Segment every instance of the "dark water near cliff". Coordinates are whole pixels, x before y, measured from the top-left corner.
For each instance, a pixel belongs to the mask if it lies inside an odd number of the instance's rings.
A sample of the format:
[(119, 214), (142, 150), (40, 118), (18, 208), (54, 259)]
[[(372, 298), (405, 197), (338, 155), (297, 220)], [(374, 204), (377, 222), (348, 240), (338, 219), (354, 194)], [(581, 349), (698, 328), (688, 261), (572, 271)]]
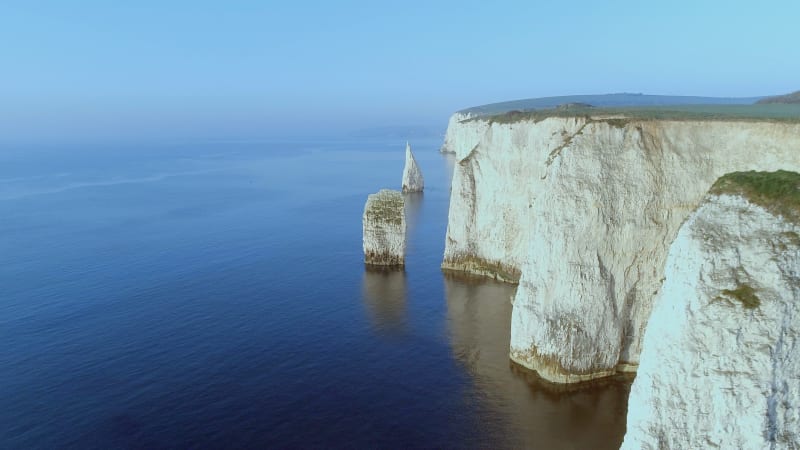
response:
[(25, 448), (386, 447), (478, 447), (617, 448), (623, 434), (628, 385), (620, 382), (570, 393), (553, 392), (510, 367), (507, 357), (512, 287), (488, 282), (469, 282), (445, 278), (439, 270), (446, 229), (450, 162), (436, 151), (440, 140), (412, 142), (427, 182), (425, 195), (409, 199), (409, 250), (406, 272), (378, 273), (364, 271), (361, 252), (361, 215), (366, 195), (383, 187), (397, 188), (402, 170), (404, 142), (360, 141), (229, 143), (135, 147), (78, 148), (0, 153), (0, 448)]

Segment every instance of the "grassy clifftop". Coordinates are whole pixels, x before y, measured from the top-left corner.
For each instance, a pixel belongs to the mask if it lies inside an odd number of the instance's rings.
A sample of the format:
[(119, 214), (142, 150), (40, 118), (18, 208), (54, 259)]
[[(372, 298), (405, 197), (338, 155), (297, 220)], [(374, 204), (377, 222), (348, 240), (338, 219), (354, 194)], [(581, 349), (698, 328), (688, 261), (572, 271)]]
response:
[(743, 196), (753, 203), (764, 207), (771, 212), (794, 222), (800, 222), (800, 174), (783, 170), (774, 172), (758, 172), (754, 171), (729, 173), (719, 178), (711, 188), (710, 193), (715, 194), (738, 194)]
[(800, 104), (752, 104), (750, 105), (664, 105), (642, 106), (612, 107), (575, 107), (542, 109), (522, 111), (517, 110), (496, 114), (477, 116), (467, 120), (473, 121), (482, 120), (492, 123), (514, 123), (526, 120), (538, 121), (552, 117), (585, 117), (601, 120), (606, 120), (610, 118), (636, 120), (704, 120), (753, 121), (800, 122)]
[(365, 210), (365, 217), (372, 223), (389, 223), (400, 226), (404, 219), (404, 199), (401, 193), (398, 191), (383, 189), (377, 193), (369, 195)]
[(789, 95), (774, 97), (726, 98), (627, 94), (579, 95), (528, 99), (490, 104), (470, 108), (460, 111), (472, 115), (469, 120), (480, 120), (495, 123), (513, 123), (524, 120), (536, 121), (551, 117), (589, 117), (601, 120), (608, 118), (638, 120), (725, 120), (748, 121), (781, 121), (800, 122), (800, 91)]
[(754, 103), (762, 97), (750, 97), (742, 98), (654, 95), (635, 93), (619, 93), (615, 94), (587, 95), (574, 95), (523, 99), (489, 104), (467, 108), (459, 112), (475, 115), (496, 115), (516, 110), (521, 111), (527, 111), (557, 108), (561, 105), (571, 105), (586, 104), (603, 108), (660, 106), (677, 105), (731, 105), (736, 104), (749, 105)]

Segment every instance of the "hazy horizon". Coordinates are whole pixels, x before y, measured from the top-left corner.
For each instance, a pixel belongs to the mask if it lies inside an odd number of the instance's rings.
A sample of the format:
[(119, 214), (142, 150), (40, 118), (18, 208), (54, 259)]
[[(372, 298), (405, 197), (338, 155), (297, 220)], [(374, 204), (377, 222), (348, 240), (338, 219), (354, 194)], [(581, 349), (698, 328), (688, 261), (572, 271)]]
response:
[(506, 2), (502, 5), (464, 2), (411, 2), (398, 6), (359, 1), (338, 3), (266, 4), (248, 1), (234, 5), (191, 2), (116, 4), (88, 1), (77, 5), (48, 2), (36, 5), (17, 1), (0, 6), (0, 39), (5, 44), (0, 87), (0, 142), (150, 139), (260, 139), (279, 136), (316, 136), (346, 134), (367, 128), (410, 125), (443, 128), (451, 112), (472, 106), (518, 99), (559, 95), (640, 92), (649, 94), (748, 97), (780, 94), (796, 90), (800, 61), (790, 57), (800, 34), (792, 20), (800, 14), (800, 5), (786, 1), (767, 9), (758, 3), (732, 7), (719, 1), (700, 6), (688, 1), (659, 5), (625, 1), (606, 6), (582, 1), (564, 5), (532, 5), (525, 2)]

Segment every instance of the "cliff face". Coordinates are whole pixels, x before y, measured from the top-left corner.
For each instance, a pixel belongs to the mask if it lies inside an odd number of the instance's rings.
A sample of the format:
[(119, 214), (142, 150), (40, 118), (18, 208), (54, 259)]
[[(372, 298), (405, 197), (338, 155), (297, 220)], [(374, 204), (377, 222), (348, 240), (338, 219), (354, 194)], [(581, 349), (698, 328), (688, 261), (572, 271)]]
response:
[(458, 155), (464, 155), (476, 145), (481, 138), (487, 126), (487, 122), (476, 122), (472, 123), (468, 126), (462, 126), (462, 122), (470, 119), (472, 115), (465, 113), (454, 113), (449, 120), (443, 144), (440, 150), (443, 153), (454, 153)]
[(648, 324), (638, 373), (630, 394), (626, 435), (623, 448), (638, 449), (681, 448), (800, 448), (800, 377), (800, 227), (784, 220), (739, 196), (711, 195), (683, 225), (670, 249), (666, 265), (665, 280)]
[(725, 173), (740, 170), (800, 170), (800, 124), (749, 121), (639, 120), (620, 118), (550, 118), (502, 123), (453, 116), (444, 147), (456, 155), (443, 268), (491, 276), (506, 281), (519, 282), (512, 315), (511, 358), (554, 382), (574, 382), (608, 375), (618, 369), (632, 369), (638, 363), (644, 327), (661, 284), (668, 249), (684, 219), (693, 211), (714, 181)]

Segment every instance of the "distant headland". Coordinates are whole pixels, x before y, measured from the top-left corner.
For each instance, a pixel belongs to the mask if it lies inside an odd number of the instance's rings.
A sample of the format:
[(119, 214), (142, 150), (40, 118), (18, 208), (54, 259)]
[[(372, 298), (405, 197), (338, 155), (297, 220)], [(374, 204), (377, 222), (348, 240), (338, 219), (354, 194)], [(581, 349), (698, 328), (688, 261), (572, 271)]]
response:
[(772, 96), (763, 98), (757, 101), (757, 104), (800, 104), (800, 90), (792, 93), (784, 95)]

